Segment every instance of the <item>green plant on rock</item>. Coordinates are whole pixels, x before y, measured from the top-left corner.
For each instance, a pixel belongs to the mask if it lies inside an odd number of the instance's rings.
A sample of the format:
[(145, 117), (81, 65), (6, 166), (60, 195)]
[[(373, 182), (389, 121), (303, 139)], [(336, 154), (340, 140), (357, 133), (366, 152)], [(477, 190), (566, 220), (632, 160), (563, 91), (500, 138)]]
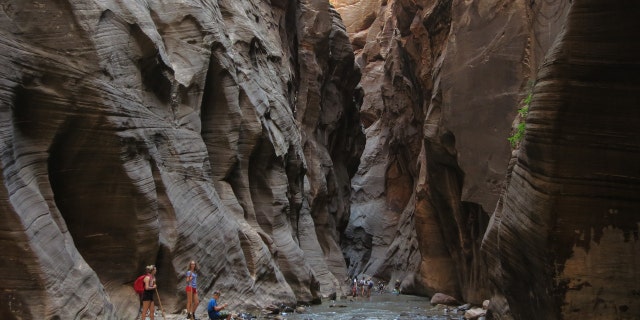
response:
[(508, 140), (513, 148), (516, 148), (523, 139), (525, 134), (526, 118), (528, 114), (529, 110), (529, 106), (532, 99), (533, 92), (531, 90), (526, 97), (522, 101), (523, 106), (519, 110), (518, 108), (518, 113), (520, 117), (520, 122), (517, 124), (515, 129), (511, 136), (508, 139)]

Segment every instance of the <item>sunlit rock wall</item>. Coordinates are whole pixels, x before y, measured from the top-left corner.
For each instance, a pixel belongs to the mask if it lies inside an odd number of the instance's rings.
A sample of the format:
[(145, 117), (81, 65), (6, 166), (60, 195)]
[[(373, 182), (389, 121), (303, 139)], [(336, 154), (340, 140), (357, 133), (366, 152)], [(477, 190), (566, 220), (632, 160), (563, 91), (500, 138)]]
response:
[(0, 189), (0, 319), (90, 319), (133, 318), (139, 306), (131, 284), (147, 264), (157, 264), (159, 289), (165, 311), (172, 313), (184, 309), (184, 274), (189, 259), (201, 263), (199, 285), (202, 299), (215, 289), (225, 291), (225, 300), (235, 308), (250, 308), (278, 302), (312, 301), (339, 290), (346, 273), (337, 231), (348, 223), (349, 178), (356, 170), (364, 140), (352, 93), (359, 79), (347, 34), (335, 11), (324, 1), (207, 1), (57, 0), (37, 1), (4, 1), (0, 7), (0, 167), (2, 171)]

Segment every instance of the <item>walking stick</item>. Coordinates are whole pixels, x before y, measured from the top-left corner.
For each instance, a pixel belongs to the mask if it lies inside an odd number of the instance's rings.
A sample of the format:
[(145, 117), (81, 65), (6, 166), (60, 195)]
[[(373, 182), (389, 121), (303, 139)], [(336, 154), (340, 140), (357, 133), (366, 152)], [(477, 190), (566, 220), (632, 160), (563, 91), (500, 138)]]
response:
[(161, 301), (157, 288), (157, 286), (155, 289), (157, 297), (158, 297), (158, 301), (161, 311), (163, 318), (164, 319), (166, 320), (165, 312), (164, 312)]

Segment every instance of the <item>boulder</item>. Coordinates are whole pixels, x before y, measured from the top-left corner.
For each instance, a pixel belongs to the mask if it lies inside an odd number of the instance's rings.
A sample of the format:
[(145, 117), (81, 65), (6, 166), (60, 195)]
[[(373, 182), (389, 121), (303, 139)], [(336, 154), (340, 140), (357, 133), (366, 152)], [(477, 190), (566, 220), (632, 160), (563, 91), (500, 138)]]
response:
[(487, 312), (488, 311), (482, 308), (472, 308), (466, 311), (465, 310), (464, 317), (466, 319), (477, 319), (482, 316), (485, 316)]
[(451, 306), (454, 305), (459, 305), (460, 303), (458, 300), (453, 297), (450, 296), (443, 293), (435, 293), (437, 294), (433, 295), (430, 301), (431, 305), (437, 305), (439, 304)]

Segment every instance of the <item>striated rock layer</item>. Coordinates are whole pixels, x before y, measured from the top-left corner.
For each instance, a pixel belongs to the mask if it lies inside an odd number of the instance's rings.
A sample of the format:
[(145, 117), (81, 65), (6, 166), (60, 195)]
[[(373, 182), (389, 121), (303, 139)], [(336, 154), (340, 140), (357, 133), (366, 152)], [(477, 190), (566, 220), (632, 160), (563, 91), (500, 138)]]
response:
[(640, 5), (636, 3), (599, 1), (573, 1), (565, 27), (538, 74), (526, 126), (525, 138), (515, 157), (509, 183), (500, 205), (493, 216), (482, 246), (488, 257), (488, 267), (497, 289), (494, 298), (496, 319), (637, 319), (640, 315), (640, 277), (638, 229), (640, 220), (640, 130), (637, 125), (640, 114), (638, 93), (640, 89), (640, 39), (636, 33), (640, 28)]
[(199, 288), (203, 299), (219, 288), (233, 308), (246, 308), (279, 302), (316, 301), (320, 296), (338, 292), (347, 272), (336, 232), (348, 222), (349, 179), (355, 172), (364, 140), (352, 94), (359, 77), (346, 32), (335, 11), (322, 1), (211, 1), (51, 0), (34, 2), (3, 1), (0, 12), (0, 133), (0, 218), (3, 222), (0, 232), (0, 319), (86, 319), (133, 318), (139, 306), (131, 284), (147, 264), (157, 264), (159, 290), (164, 308), (169, 313), (184, 309), (184, 273), (191, 258), (200, 262)]
[[(344, 18), (363, 73), (361, 114), (368, 138), (359, 169), (353, 179), (352, 214), (342, 246), (352, 275), (366, 274), (393, 281), (401, 280), (403, 291), (431, 295), (439, 291), (476, 304), (492, 296), (492, 309), (497, 317), (521, 319), (538, 318), (638, 318), (637, 277), (638, 187), (637, 103), (638, 74), (638, 5), (603, 1), (334, 1)], [(531, 92), (533, 97), (526, 123), (526, 137), (514, 159), (508, 141), (517, 112)], [(361, 15), (346, 14), (371, 8), (373, 3), (376, 11)]]
[(368, 8), (373, 3), (379, 3), (376, 12), (359, 20), (352, 15), (343, 14), (363, 75), (361, 82), (363, 99), (361, 117), (366, 129), (367, 141), (358, 172), (353, 178), (352, 215), (345, 232), (344, 249), (352, 275), (366, 274), (393, 281), (400, 280), (403, 292), (431, 295), (442, 292), (462, 300), (479, 304), (491, 295), (491, 284), (480, 247), (484, 232), (504, 186), (511, 152), (508, 138), (521, 100), (530, 88), (529, 82), (564, 23), (569, 4), (565, 2), (493, 1), (334, 1), (338, 12), (351, 11), (353, 7)]

